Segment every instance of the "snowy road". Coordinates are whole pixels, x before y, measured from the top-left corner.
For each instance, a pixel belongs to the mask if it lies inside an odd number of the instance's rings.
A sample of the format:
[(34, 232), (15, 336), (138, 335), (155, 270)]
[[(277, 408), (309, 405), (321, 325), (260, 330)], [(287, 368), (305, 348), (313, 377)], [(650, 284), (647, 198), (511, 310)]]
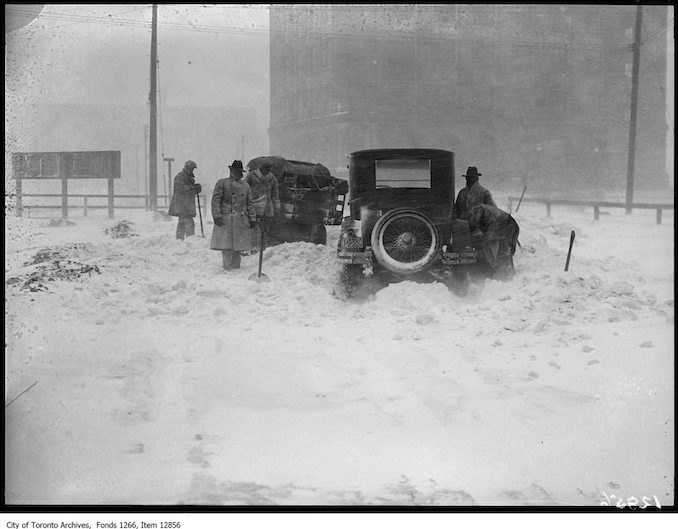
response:
[[(605, 494), (654, 498), (664, 505), (673, 504), (674, 301), (673, 218), (655, 226), (653, 216), (613, 214), (597, 222), (574, 210), (566, 219), (546, 219), (528, 210), (520, 216), (522, 248), (516, 256), (517, 275), (511, 283), (488, 281), (465, 298), (457, 297), (440, 284), (395, 283), (360, 302), (344, 302), (333, 294), (338, 269), (334, 257), (337, 228), (330, 228), (328, 247), (297, 243), (266, 249), (263, 269), (273, 282), (257, 284), (246, 279), (257, 268), (257, 255), (243, 258), (243, 269), (227, 274), (219, 269), (220, 257), (200, 236), (181, 242), (173, 240), (174, 226), (143, 213), (129, 215), (136, 236), (116, 239), (103, 230), (115, 223), (102, 218), (74, 219), (75, 226), (48, 226), (46, 220), (6, 218), (6, 403), (37, 381), (36, 385), (6, 408), (6, 502), (20, 504), (407, 505), (599, 505)], [(578, 233), (569, 272), (562, 272), (571, 229)], [(44, 261), (27, 266), (40, 249), (59, 250)]]

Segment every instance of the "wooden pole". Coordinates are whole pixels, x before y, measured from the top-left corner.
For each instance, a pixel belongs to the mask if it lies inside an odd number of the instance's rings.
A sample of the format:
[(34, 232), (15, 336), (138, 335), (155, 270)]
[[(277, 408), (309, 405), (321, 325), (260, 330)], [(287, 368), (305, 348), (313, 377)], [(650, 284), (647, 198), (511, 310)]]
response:
[(22, 179), (15, 175), (16, 181), (16, 213), (15, 211), (16, 216), (21, 217), (23, 212), (22, 193)]
[(67, 173), (67, 156), (65, 153), (61, 153), (58, 157), (59, 170), (59, 176), (61, 180), (62, 184), (61, 198), (62, 206), (62, 218), (67, 220), (68, 214), (68, 196)]
[(149, 100), (150, 98), (150, 146), (149, 151), (150, 159), (149, 188), (150, 202), (149, 206), (151, 211), (157, 211), (157, 4), (153, 4), (152, 9), (152, 23), (151, 46), (150, 71), (151, 78)]
[(149, 200), (149, 180), (148, 176), (149, 170), (149, 155), (148, 157), (149, 142), (148, 125), (144, 125), (144, 193), (145, 201), (144, 199), (145, 208), (148, 212), (150, 203)]
[(626, 209), (626, 214), (632, 213), (635, 161), (636, 137), (638, 98), (638, 86), (641, 38), (642, 18), (642, 5), (638, 5), (636, 12), (635, 28), (633, 48), (632, 79), (631, 102), (629, 134), (629, 141), (627, 167)]
[(114, 178), (110, 177), (108, 180), (108, 215), (109, 219), (114, 219)]
[(526, 191), (527, 187), (527, 185), (525, 185), (520, 198), (516, 209), (516, 214), (518, 211), (520, 206)]
[(568, 272), (572, 249), (575, 238), (575, 231), (573, 230), (572, 229), (571, 233), (568, 252), (565, 266), (564, 271)]
[(175, 159), (174, 158), (164, 157), (163, 160), (167, 162), (168, 162), (168, 175), (167, 182), (168, 186), (167, 201), (171, 200), (171, 197), (173, 193), (172, 172), (172, 163)]

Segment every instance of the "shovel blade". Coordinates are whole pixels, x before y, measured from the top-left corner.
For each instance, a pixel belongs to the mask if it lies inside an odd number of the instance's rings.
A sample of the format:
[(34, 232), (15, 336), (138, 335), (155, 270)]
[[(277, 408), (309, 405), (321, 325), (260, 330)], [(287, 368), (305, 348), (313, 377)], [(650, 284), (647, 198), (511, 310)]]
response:
[(248, 280), (252, 281), (261, 282), (270, 282), (270, 278), (265, 274), (261, 273), (262, 274), (254, 273), (248, 277)]

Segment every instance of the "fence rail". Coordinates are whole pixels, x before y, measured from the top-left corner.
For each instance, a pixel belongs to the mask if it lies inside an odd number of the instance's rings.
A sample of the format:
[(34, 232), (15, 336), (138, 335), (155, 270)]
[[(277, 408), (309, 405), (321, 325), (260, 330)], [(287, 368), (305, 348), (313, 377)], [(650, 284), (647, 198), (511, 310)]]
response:
[[(105, 209), (109, 210), (109, 217), (113, 219), (113, 210), (118, 209), (149, 209), (149, 197), (145, 195), (124, 194), (114, 195), (111, 203), (104, 205), (91, 204), (89, 199), (109, 199), (109, 195), (101, 194), (92, 194), (74, 193), (66, 195), (66, 199), (77, 198), (81, 198), (82, 202), (78, 204), (70, 203), (61, 203), (53, 205), (45, 204), (34, 204), (36, 205), (22, 203), (21, 207), (17, 207), (16, 212), (16, 216), (22, 216), (23, 210), (42, 209), (62, 209), (62, 218), (67, 218), (67, 211), (74, 209), (81, 209), (86, 217), (89, 209)], [(23, 193), (22, 198), (53, 198), (64, 199), (62, 194), (34, 194)], [(116, 199), (130, 199), (143, 201), (139, 204), (125, 204), (115, 203)], [(157, 199), (164, 200), (169, 204), (171, 196), (159, 195)], [(203, 203), (201, 200), (201, 207)]]
[[(507, 199), (509, 211), (512, 211), (514, 202), (521, 202), (543, 203), (546, 207), (547, 217), (551, 217), (551, 205), (568, 205), (592, 207), (595, 220), (599, 220), (601, 208), (621, 208), (626, 209), (626, 203), (605, 201), (585, 200), (556, 199), (544, 198), (523, 198), (522, 201), (517, 197), (509, 196)], [(664, 209), (674, 209), (674, 204), (664, 203), (635, 203), (631, 205), (631, 209), (656, 209), (656, 220), (657, 224), (661, 224), (662, 220), (662, 213)]]

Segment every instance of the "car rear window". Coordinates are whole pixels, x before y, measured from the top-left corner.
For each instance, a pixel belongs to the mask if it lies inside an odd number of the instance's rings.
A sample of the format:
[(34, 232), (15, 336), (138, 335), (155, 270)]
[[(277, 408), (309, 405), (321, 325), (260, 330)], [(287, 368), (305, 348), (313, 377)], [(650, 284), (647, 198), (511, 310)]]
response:
[(401, 188), (431, 188), (431, 163), (429, 159), (387, 159), (387, 160), (375, 160), (376, 187)]

